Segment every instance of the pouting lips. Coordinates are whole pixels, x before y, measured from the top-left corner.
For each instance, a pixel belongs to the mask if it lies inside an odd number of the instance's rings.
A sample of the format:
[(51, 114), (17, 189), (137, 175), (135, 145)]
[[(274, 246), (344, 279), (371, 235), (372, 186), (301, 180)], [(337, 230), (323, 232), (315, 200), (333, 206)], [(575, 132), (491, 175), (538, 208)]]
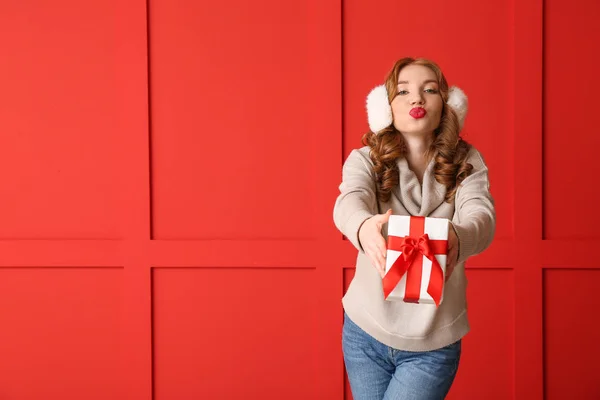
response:
[(411, 109), (409, 114), (414, 118), (419, 119), (419, 118), (423, 118), (426, 114), (426, 112), (424, 108), (418, 107), (416, 107)]

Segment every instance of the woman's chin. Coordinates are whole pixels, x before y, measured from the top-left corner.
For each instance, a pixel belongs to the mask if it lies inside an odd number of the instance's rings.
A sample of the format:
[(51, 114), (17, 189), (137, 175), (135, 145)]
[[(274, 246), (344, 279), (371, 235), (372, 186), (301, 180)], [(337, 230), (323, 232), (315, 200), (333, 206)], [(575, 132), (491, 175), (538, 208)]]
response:
[[(419, 127), (409, 126), (406, 126), (402, 127), (396, 127), (397, 130), (404, 135), (406, 135), (416, 137), (426, 137), (432, 135), (435, 129), (434, 127)], [(403, 128), (404, 129), (399, 129), (399, 128)]]

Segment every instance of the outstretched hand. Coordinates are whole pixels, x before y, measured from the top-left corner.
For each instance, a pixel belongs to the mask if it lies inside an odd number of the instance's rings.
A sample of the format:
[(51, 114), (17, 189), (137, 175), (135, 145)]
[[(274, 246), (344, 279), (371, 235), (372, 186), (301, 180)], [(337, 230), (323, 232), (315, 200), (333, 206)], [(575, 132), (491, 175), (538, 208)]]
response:
[(448, 254), (446, 266), (446, 276), (445, 280), (447, 281), (450, 277), (457, 263), (458, 256), (459, 250), (459, 243), (457, 235), (454, 226), (451, 224), (449, 224), (448, 241)]
[(376, 214), (365, 221), (361, 226), (358, 233), (359, 240), (365, 253), (369, 258), (373, 266), (377, 269), (383, 279), (385, 273), (386, 257), (387, 247), (386, 242), (381, 232), (383, 224), (387, 223), (393, 211), (390, 209), (384, 214)]

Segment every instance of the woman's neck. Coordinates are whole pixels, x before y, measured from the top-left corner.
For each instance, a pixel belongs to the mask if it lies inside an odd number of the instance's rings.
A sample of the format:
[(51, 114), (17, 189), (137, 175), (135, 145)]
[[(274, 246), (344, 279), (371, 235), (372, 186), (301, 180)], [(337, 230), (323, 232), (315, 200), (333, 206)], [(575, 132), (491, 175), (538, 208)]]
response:
[(402, 134), (406, 147), (405, 157), (411, 170), (415, 173), (420, 183), (422, 183), (423, 176), (429, 162), (429, 152), (431, 144), (433, 140), (433, 134), (425, 136), (408, 135)]
[(428, 152), (433, 141), (434, 135), (432, 131), (430, 134), (409, 134), (401, 133), (405, 143), (406, 147), (407, 154), (411, 154), (413, 157), (418, 156), (425, 156)]

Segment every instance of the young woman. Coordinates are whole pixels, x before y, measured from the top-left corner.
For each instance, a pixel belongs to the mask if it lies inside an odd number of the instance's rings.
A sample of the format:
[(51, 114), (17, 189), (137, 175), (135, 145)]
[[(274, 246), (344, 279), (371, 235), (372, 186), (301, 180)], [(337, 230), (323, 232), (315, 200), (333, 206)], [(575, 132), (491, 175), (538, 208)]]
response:
[[(457, 372), (461, 351), (461, 339), (469, 330), (466, 300), (466, 281), (464, 263), (466, 259), (485, 250), (491, 243), (495, 230), (495, 212), (493, 199), (489, 191), (488, 169), (479, 152), (459, 136), (466, 113), (466, 98), (459, 88), (450, 88), (441, 70), (434, 62), (424, 59), (404, 58), (396, 62), (383, 85), (374, 89), (367, 98), (367, 109), (370, 131), (363, 136), (364, 147), (352, 151), (344, 164), (340, 192), (334, 207), (334, 223), (358, 250), (355, 276), (343, 300), (345, 314), (342, 342), (345, 363), (354, 400), (397, 399), (428, 400), (445, 398)], [(391, 214), (443, 218), (450, 220), (444, 298), (440, 306), (384, 300), (382, 285), (385, 267), (387, 222)]]

